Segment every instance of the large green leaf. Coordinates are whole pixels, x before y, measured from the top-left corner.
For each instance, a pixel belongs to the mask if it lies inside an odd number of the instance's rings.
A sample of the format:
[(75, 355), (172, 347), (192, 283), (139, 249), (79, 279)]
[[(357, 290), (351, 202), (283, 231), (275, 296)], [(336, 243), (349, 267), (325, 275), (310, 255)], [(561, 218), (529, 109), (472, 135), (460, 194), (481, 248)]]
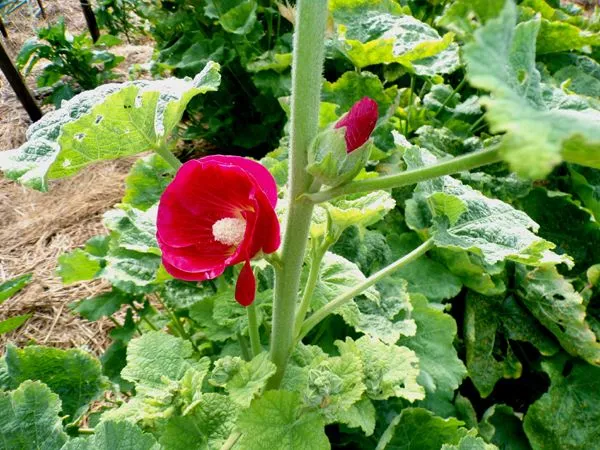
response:
[(273, 450), (325, 450), (330, 448), (329, 441), (324, 431), (324, 421), (318, 413), (303, 410), (303, 404), (298, 393), (282, 391), (267, 391), (264, 395), (254, 401), (249, 408), (240, 414), (237, 425), (242, 434), (237, 446), (246, 450), (262, 450), (267, 448)]
[(61, 450), (97, 450), (101, 449), (120, 450), (160, 450), (160, 447), (153, 436), (149, 433), (145, 433), (135, 425), (125, 421), (121, 422), (104, 421), (95, 428), (93, 435), (85, 438), (79, 438), (73, 439), (66, 444)]
[(59, 397), (46, 386), (38, 381), (26, 381), (13, 392), (0, 392), (0, 450), (59, 450), (67, 440), (67, 435), (63, 431), (59, 412), (61, 408)]
[(239, 408), (228, 396), (214, 393), (205, 393), (186, 416), (174, 416), (168, 421), (160, 438), (163, 450), (219, 450), (232, 431)]
[(463, 426), (464, 422), (451, 418), (444, 419), (435, 415), (429, 411), (421, 408), (406, 408), (392, 421), (382, 436), (376, 450), (438, 450), (445, 444), (458, 444), (462, 438), (466, 436), (468, 432)]
[(600, 430), (597, 425), (600, 421), (600, 368), (591, 366), (581, 361), (566, 362), (559, 359), (554, 359), (544, 363), (543, 368), (550, 375), (551, 381), (550, 390), (530, 406), (525, 417), (524, 428), (534, 450), (565, 450), (588, 449), (596, 448), (600, 439)]
[[(434, 241), (438, 247), (467, 250), (481, 257), (485, 263), (491, 265), (507, 259), (531, 265), (537, 265), (562, 262), (571, 263), (569, 256), (553, 254), (554, 244), (535, 235), (531, 230), (537, 231), (538, 225), (524, 213), (499, 200), (487, 198), (484, 195), (450, 176), (445, 176), (417, 184), (413, 198), (406, 202), (407, 225), (418, 231), (430, 228)], [(414, 146), (407, 149), (404, 156), (410, 170), (436, 163), (437, 159), (426, 150)]]
[(504, 157), (518, 174), (533, 178), (545, 177), (562, 159), (595, 168), (600, 168), (600, 112), (590, 107), (585, 100), (540, 83), (540, 75), (535, 65), (535, 47), (541, 19), (537, 18), (517, 24), (517, 9), (514, 2), (509, 0), (498, 18), (491, 20), (475, 33), (475, 42), (465, 46), (464, 56), (468, 66), (467, 77), (474, 87), (490, 91), (493, 97), (482, 100), (487, 108), (487, 118), (493, 132), (506, 133), (502, 138), (501, 147)]
[(90, 402), (102, 393), (105, 383), (102, 376), (100, 362), (93, 356), (79, 349), (63, 350), (49, 347), (37, 346), (29, 346), (21, 349), (8, 345), (5, 358), (10, 385), (13, 389), (27, 380), (39, 380), (49, 387), (53, 392), (59, 395), (62, 405), (62, 413), (69, 416), (69, 421), (74, 421), (88, 407)]
[(411, 295), (411, 302), (413, 306), (412, 316), (416, 322), (417, 328), (416, 335), (411, 337), (402, 337), (398, 343), (414, 351), (418, 358), (420, 371), (417, 381), (423, 386), (428, 393), (433, 393), (450, 401), (454, 396), (454, 391), (458, 388), (466, 374), (466, 368), (458, 356), (453, 344), (457, 331), (456, 323), (451, 316), (428, 305), (427, 299), (421, 295)]
[(193, 80), (172, 78), (163, 80), (131, 82), (105, 85), (78, 95), (65, 104), (60, 109), (46, 115), (28, 129), (28, 141), (19, 148), (0, 153), (0, 168), (7, 177), (39, 190), (47, 190), (47, 181), (73, 175), (90, 163), (107, 159), (113, 159), (154, 149), (165, 147), (169, 136), (180, 120), (189, 101), (198, 94), (216, 90), (220, 81), (219, 64), (209, 63)]
[(532, 314), (549, 330), (554, 334), (564, 349), (572, 355), (581, 357), (592, 364), (600, 365), (600, 343), (586, 320), (586, 305), (580, 293), (576, 291), (570, 282), (557, 272), (556, 267), (540, 267), (531, 271), (523, 266), (517, 266), (516, 277), (519, 297)]

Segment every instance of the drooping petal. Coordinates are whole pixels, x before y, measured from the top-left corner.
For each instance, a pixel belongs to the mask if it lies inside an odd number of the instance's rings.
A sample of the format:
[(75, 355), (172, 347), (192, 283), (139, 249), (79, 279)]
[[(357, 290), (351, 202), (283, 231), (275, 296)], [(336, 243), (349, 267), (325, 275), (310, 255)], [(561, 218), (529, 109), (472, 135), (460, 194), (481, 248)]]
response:
[(256, 280), (249, 260), (246, 260), (237, 280), (235, 292), (235, 300), (243, 306), (248, 306), (252, 304), (255, 298), (256, 286)]
[(257, 199), (258, 207), (257, 220), (252, 237), (252, 243), (249, 255), (253, 255), (261, 251), (267, 254), (273, 253), (279, 248), (281, 239), (280, 224), (277, 216), (274, 210), (267, 202), (265, 196), (258, 194)]
[(225, 164), (235, 165), (240, 167), (251, 175), (256, 181), (258, 186), (266, 195), (272, 207), (275, 207), (278, 199), (277, 192), (278, 192), (276, 183), (273, 177), (268, 170), (261, 164), (253, 160), (239, 156), (223, 155), (213, 155), (203, 158), (203, 161), (213, 161)]
[(369, 138), (375, 127), (378, 116), (378, 107), (376, 102), (368, 97), (364, 97), (353, 105), (349, 112), (340, 120), (336, 123), (335, 128), (346, 127), (345, 136), (347, 151), (349, 153), (363, 145)]

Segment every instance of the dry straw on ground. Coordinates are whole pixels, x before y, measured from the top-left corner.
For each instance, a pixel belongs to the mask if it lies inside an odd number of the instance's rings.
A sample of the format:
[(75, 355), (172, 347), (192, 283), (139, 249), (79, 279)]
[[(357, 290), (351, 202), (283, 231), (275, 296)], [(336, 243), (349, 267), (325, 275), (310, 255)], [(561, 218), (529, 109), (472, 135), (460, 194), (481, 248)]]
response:
[[(85, 243), (89, 237), (106, 232), (101, 223), (102, 213), (119, 201), (123, 192), (123, 181), (132, 161), (127, 160), (96, 165), (78, 176), (52, 184), (50, 193), (40, 193), (22, 187), (0, 177), (0, 283), (12, 277), (26, 273), (33, 273), (33, 282), (17, 295), (0, 305), (0, 320), (19, 314), (32, 313), (32, 318), (18, 330), (0, 338), (0, 355), (7, 341), (22, 345), (33, 342), (60, 347), (84, 347), (98, 354), (105, 348), (108, 342), (107, 334), (112, 323), (106, 321), (90, 323), (72, 314), (68, 306), (72, 302), (103, 292), (108, 287), (100, 282), (86, 283), (64, 286), (55, 274), (58, 256)], [(10, 38), (2, 41), (13, 59), (25, 40), (35, 35), (35, 29), (55, 21), (58, 16), (64, 16), (69, 30), (74, 34), (85, 30), (85, 22), (78, 0), (42, 0), (48, 16), (47, 21), (31, 15), (27, 6), (5, 19)], [(25, 142), (25, 133), (30, 121), (5, 79), (0, 72), (0, 150), (15, 148)], [(122, 79), (126, 78), (128, 66), (146, 62), (151, 58), (152, 46), (127, 44), (111, 50), (127, 58), (119, 69)], [(35, 90), (35, 73), (26, 79), (31, 89)]]

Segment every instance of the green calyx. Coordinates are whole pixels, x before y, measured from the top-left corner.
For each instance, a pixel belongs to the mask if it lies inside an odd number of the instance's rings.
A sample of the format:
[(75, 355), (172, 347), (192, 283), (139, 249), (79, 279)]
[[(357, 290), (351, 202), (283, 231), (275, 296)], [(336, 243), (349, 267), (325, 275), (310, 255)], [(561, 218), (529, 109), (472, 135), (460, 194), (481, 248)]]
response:
[(372, 144), (371, 139), (360, 147), (349, 153), (346, 151), (345, 128), (341, 128), (335, 129), (331, 127), (318, 134), (312, 143), (309, 149), (307, 171), (317, 180), (322, 184), (335, 187), (351, 181), (367, 163), (371, 152)]

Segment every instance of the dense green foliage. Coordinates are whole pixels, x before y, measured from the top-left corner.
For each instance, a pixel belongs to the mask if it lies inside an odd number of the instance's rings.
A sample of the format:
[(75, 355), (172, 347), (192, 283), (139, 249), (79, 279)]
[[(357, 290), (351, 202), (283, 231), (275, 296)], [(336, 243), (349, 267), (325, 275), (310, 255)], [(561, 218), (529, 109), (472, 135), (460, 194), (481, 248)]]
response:
[[(277, 179), (283, 199), (288, 177), (288, 135), (276, 143), (288, 108), (292, 27), (270, 3), (251, 0), (209, 0), (195, 8), (183, 0), (144, 10), (159, 44), (158, 67), (196, 78), (123, 83), (81, 94), (30, 128), (28, 143), (0, 155), (0, 167), (7, 177), (41, 190), (97, 161), (154, 150), (136, 161), (127, 177), (122, 202), (103, 216), (108, 235), (91, 238), (84, 247), (60, 257), (58, 273), (66, 284), (103, 278), (113, 290), (72, 304), (72, 310), (90, 321), (111, 316), (117, 325), (111, 332), (113, 343), (99, 360), (83, 351), (9, 347), (0, 362), (0, 400), (13, 408), (0, 408), (0, 448), (86, 449), (91, 448), (156, 449), (276, 449), (583, 450), (598, 448), (600, 412), (600, 171), (600, 20), (573, 6), (562, 8), (551, 0), (438, 0), (331, 0), (319, 125), (325, 129), (365, 95), (377, 101), (380, 116), (368, 165), (347, 187), (393, 175), (424, 173), (450, 162), (496, 151), (495, 163), (423, 177), (388, 190), (343, 192), (324, 188), (313, 215), (301, 286), (311, 285), (311, 266), (318, 270), (308, 304), (308, 320), (389, 264), (428, 244), (430, 251), (346, 301), (313, 328), (303, 326), (279, 389), (264, 390), (276, 367), (265, 352), (253, 354), (248, 343), (250, 326), (245, 309), (234, 301), (235, 267), (216, 280), (198, 283), (175, 280), (163, 268), (156, 238), (157, 201), (176, 171), (169, 164), (183, 110), (201, 112), (202, 136), (240, 148), (275, 148), (261, 161)], [(268, 348), (272, 321), (275, 260), (252, 262), (259, 284), (255, 307), (263, 350)], [(85, 437), (79, 426), (87, 408), (106, 391), (112, 400), (91, 414), (95, 434)], [(284, 218), (286, 206), (281, 200), (277, 213)]]
[(93, 89), (115, 78), (114, 68), (123, 61), (123, 57), (117, 56), (105, 49), (122, 42), (117, 38), (109, 35), (101, 37), (95, 44), (86, 32), (73, 37), (65, 27), (64, 19), (60, 18), (55, 24), (38, 30), (37, 38), (32, 38), (25, 42), (17, 57), (17, 65), (28, 74), (41, 60), (50, 60), (49, 64), (45, 65), (37, 77), (37, 85), (41, 88), (49, 88), (50, 92), (48, 100), (59, 108), (63, 100), (67, 100), (83, 90)]

